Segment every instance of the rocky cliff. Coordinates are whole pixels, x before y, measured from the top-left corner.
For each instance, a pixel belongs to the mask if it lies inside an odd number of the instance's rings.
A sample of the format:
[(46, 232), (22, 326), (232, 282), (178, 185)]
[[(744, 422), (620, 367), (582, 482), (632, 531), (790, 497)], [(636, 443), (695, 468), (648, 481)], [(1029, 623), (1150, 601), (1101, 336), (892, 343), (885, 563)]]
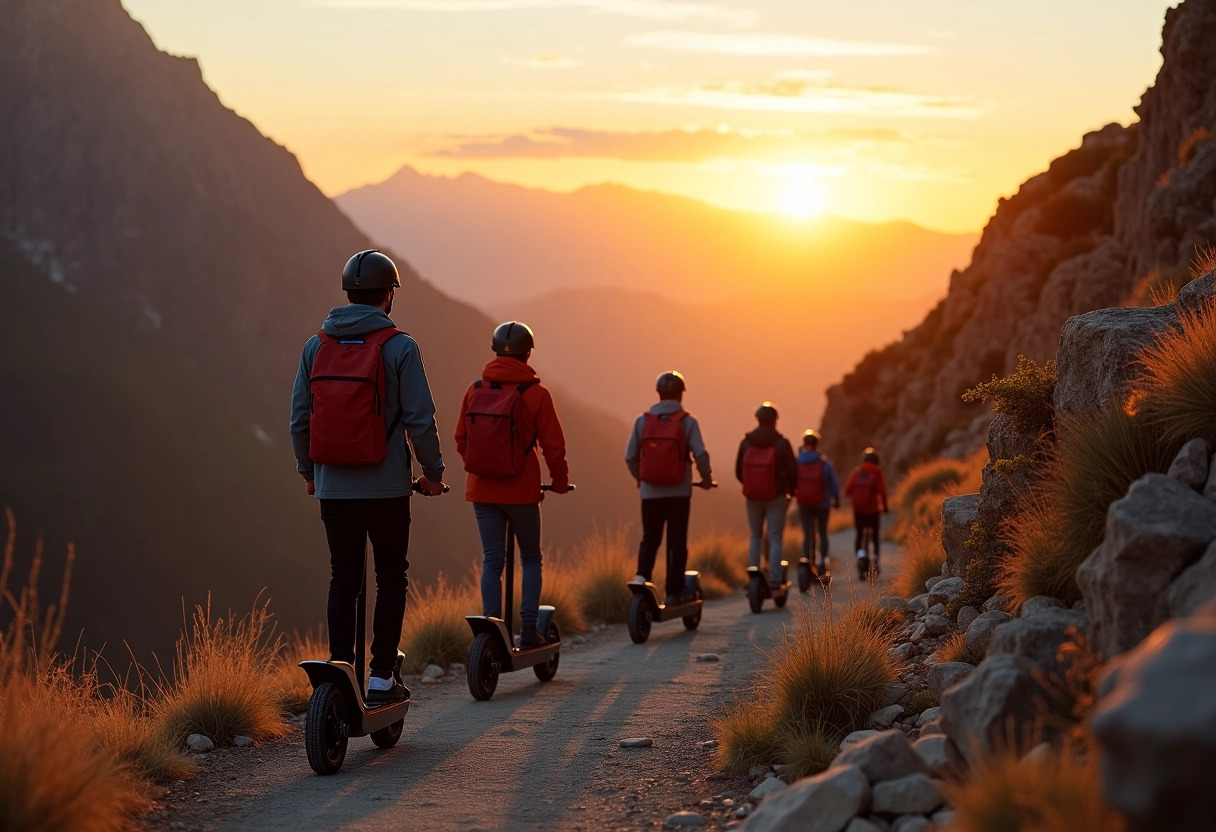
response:
[(897, 471), (934, 454), (961, 455), (983, 444), (991, 417), (982, 405), (961, 402), (960, 393), (976, 383), (1013, 370), (1020, 353), (1042, 362), (1054, 358), (1062, 325), (1070, 316), (1128, 301), (1140, 283), (1187, 266), (1199, 247), (1216, 243), (1216, 61), (1216, 0), (1188, 0), (1167, 14), (1162, 45), (1163, 68), (1137, 108), (1140, 121), (1128, 127), (1112, 124), (1084, 137), (1080, 146), (1052, 162), (1046, 171), (1026, 181), (1014, 196), (1000, 200), (967, 268), (952, 275), (947, 297), (905, 338), (871, 354), (829, 391), (823, 427), (830, 454), (849, 460), (865, 445), (877, 445)]

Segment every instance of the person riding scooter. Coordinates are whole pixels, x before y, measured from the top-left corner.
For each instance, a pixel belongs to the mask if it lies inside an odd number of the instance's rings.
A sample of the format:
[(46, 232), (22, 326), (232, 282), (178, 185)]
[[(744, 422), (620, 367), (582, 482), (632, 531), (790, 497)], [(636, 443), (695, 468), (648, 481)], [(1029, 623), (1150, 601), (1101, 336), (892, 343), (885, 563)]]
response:
[(828, 528), (831, 509), (840, 506), (840, 490), (834, 468), (830, 460), (819, 451), (820, 434), (812, 428), (803, 434), (803, 446), (797, 457), (799, 475), (796, 492), (796, 498), (804, 534), (803, 543), (803, 558), (813, 564), (817, 542), (819, 554), (818, 574), (823, 577), (829, 570), (828, 558), (829, 548)]
[[(855, 522), (855, 544), (859, 575), (864, 579), (871, 569), (877, 574), (879, 570), (881, 532), (880, 527), (880, 514), (889, 512), (887, 487), (877, 452), (872, 446), (864, 449), (862, 463), (851, 472), (845, 487), (852, 504)], [(867, 553), (872, 546), (873, 554), (872, 562)]]
[(331, 309), (319, 332), (305, 342), (294, 384), (290, 430), (297, 469), (306, 482), (306, 494), (317, 497), (332, 559), (327, 617), (331, 661), (355, 663), (356, 602), (364, 582), (366, 544), (372, 542), (377, 585), (367, 702), (373, 704), (409, 699), (410, 692), (394, 675), (406, 603), (411, 494), (413, 489), (410, 443), (423, 471), (417, 488), (430, 496), (442, 494), (444, 466), (435, 420), (435, 407), (417, 343), (390, 320), (395, 288), (401, 285), (397, 267), (387, 255), (371, 249), (352, 256), (343, 269), (341, 286), (350, 304)]
[(766, 525), (769, 544), (769, 585), (775, 587), (781, 586), (784, 579), (781, 566), (784, 529), (791, 494), (795, 491), (798, 479), (798, 466), (790, 442), (776, 430), (778, 412), (771, 402), (764, 402), (755, 413), (758, 426), (744, 437), (739, 446), (736, 462), (736, 474), (746, 498), (750, 531), (749, 546), (749, 564), (759, 568)]
[(705, 447), (697, 420), (683, 409), (682, 401), (686, 388), (684, 377), (677, 371), (661, 373), (656, 382), (659, 401), (636, 419), (626, 448), (625, 463), (640, 488), (643, 537), (639, 546), (637, 574), (631, 583), (641, 586), (651, 581), (657, 552), (666, 526), (666, 591), (665, 606), (672, 606), (686, 600), (685, 570), (688, 556), (687, 543), (692, 493), (692, 465), (695, 460), (702, 488), (711, 489), (713, 485), (709, 454)]
[(522, 570), (521, 628), (520, 647), (524, 649), (545, 645), (545, 635), (537, 630), (542, 578), (541, 521), (542, 484), (537, 445), (543, 454), (554, 492), (562, 495), (570, 489), (564, 433), (551, 395), (528, 362), (535, 345), (533, 330), (518, 320), (500, 324), (493, 332), (491, 347), (496, 357), (484, 367), (481, 378), (470, 386), (462, 403), (454, 439), (468, 474), (466, 499), (472, 502), (483, 549), (481, 584), (483, 615), (500, 619), (502, 612), (502, 575), (505, 562), (507, 532), (512, 529), (519, 547)]

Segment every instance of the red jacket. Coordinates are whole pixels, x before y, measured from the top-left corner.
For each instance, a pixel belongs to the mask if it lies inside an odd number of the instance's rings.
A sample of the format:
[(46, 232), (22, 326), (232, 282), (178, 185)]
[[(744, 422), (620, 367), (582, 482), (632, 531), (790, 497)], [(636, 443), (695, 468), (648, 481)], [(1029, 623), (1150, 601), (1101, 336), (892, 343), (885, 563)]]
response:
[[(522, 393), (525, 423), (533, 427), (553, 485), (560, 490), (568, 486), (569, 480), (564, 433), (549, 390), (539, 383), (539, 378), (530, 365), (518, 359), (500, 356), (487, 364), (483, 370), (482, 379), (487, 382), (511, 383), (536, 382)], [(508, 479), (489, 478), (471, 474), (467, 478), (466, 497), (467, 501), (503, 504), (529, 504), (542, 502), (543, 496), (539, 457), (535, 446), (526, 458), (524, 469), (518, 476)], [(465, 420), (468, 405), (474, 388), (471, 384), (462, 403), (455, 435), (456, 448), (463, 461), (467, 448)]]
[[(871, 462), (864, 462), (859, 466), (853, 469), (846, 483), (845, 491), (851, 499), (854, 511), (858, 513), (875, 513), (888, 510), (888, 494), (884, 476), (881, 467)], [(857, 493), (860, 489), (856, 488), (858, 479), (864, 471), (863, 479), (871, 477), (875, 478), (873, 486), (864, 490), (865, 493)]]

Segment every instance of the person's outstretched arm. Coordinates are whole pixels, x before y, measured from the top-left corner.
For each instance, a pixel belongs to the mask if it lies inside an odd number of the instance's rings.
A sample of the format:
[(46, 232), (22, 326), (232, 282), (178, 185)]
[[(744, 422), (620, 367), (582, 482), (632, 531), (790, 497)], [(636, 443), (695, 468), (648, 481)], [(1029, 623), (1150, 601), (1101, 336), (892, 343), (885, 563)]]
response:
[(688, 415), (684, 420), (687, 444), (702, 481), (707, 482), (712, 482), (712, 472), (710, 464), (710, 456), (704, 442), (698, 423), (694, 417)]
[(297, 470), (307, 483), (314, 480), (314, 466), (309, 456), (310, 440), (310, 387), (309, 382), (311, 370), (309, 358), (309, 352), (307, 343), (301, 357), (294, 383), (291, 401), (290, 433), (294, 455), (297, 463)]
[(742, 465), (743, 457), (747, 444), (746, 438), (740, 443), (736, 458), (735, 469), (735, 474), (737, 479), (741, 484), (743, 481), (743, 476)]
[(554, 493), (565, 493), (569, 486), (569, 472), (566, 457), (566, 447), (563, 429), (550, 392), (547, 388), (540, 387), (543, 397), (537, 415), (537, 440), (545, 460)]
[(635, 480), (639, 480), (640, 474), (640, 460), (641, 438), (645, 417), (642, 416), (636, 419), (630, 434), (625, 453), (625, 463), (631, 475)]
[(840, 488), (834, 467), (831, 462), (825, 459), (823, 463), (824, 469), (825, 481), (827, 485), (827, 492), (833, 503), (838, 507), (840, 503)]
[(435, 416), (436, 410), (419, 347), (411, 338), (398, 369), (399, 399), (403, 424), (416, 458), (426, 479), (433, 483), (441, 483), (445, 467), (440, 446)]

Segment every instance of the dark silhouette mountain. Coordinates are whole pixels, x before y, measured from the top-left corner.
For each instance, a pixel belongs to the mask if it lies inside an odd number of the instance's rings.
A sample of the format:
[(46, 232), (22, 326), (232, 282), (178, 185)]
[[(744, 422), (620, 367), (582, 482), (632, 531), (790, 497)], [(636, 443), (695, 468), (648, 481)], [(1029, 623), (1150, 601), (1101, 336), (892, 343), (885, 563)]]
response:
[(691, 199), (615, 185), (598, 185), (563, 194), (497, 183), (469, 173), (453, 178), (427, 176), (407, 167), (383, 182), (357, 189), (335, 198), (339, 205), (372, 238), (410, 253), (416, 265), (442, 288), (485, 309), (498, 311), (506, 304), (538, 297), (557, 289), (612, 288), (647, 291), (683, 302), (716, 301), (750, 292), (756, 286), (808, 302), (827, 295), (864, 301), (880, 295), (889, 298), (917, 298), (945, 290), (944, 274), (967, 259), (976, 237), (932, 232), (908, 223), (865, 224), (826, 216), (804, 224), (775, 216), (726, 210)]
[[(56, 2), (5, 0), (0, 20), (0, 238), (4, 251), (0, 283), (9, 316), (0, 366), (4, 393), (0, 419), (0, 501), (14, 506), (25, 530), (44, 529), (53, 541), (74, 539), (80, 551), (70, 625), (87, 627), (89, 644), (123, 638), (163, 645), (172, 635), (183, 595), (192, 603), (212, 589), (221, 604), (246, 605), (264, 584), (288, 625), (308, 625), (322, 616), (327, 557), (315, 503), (304, 496), (286, 439), (287, 401), (301, 345), (331, 307), (344, 302), (337, 279), (346, 257), (372, 243), (303, 176), (295, 157), (226, 108), (203, 82), (196, 61), (163, 55), (116, 0)], [(460, 396), (486, 360), (491, 322), (484, 314), (439, 292), (398, 256), (403, 283), (393, 317), (421, 343), (447, 441)], [(572, 400), (559, 389), (556, 394), (570, 436), (572, 469), (581, 489), (545, 514), (550, 542), (569, 543), (598, 520), (610, 522), (634, 509), (630, 483), (618, 474), (621, 424)], [(441, 569), (462, 575), (478, 550), (459, 466), (447, 442), (451, 497), (416, 504), (412, 576), (425, 581)]]
[(1143, 300), (1151, 286), (1184, 282), (1196, 250), (1216, 244), (1216, 53), (1216, 0), (1188, 0), (1166, 13), (1162, 70), (1137, 109), (1140, 121), (1127, 128), (1114, 124), (1086, 136), (1079, 147), (1053, 161), (1046, 171), (1026, 181), (1014, 196), (1002, 200), (984, 231), (969, 268), (951, 274), (949, 294), (920, 324), (898, 341), (868, 355), (829, 392), (824, 422), (830, 450), (876, 443), (897, 469), (938, 453), (963, 455), (983, 443), (991, 416), (984, 405), (963, 403), (958, 396), (969, 386), (1012, 371), (1020, 353), (1042, 362), (1054, 358), (1062, 325), (1073, 314)]

